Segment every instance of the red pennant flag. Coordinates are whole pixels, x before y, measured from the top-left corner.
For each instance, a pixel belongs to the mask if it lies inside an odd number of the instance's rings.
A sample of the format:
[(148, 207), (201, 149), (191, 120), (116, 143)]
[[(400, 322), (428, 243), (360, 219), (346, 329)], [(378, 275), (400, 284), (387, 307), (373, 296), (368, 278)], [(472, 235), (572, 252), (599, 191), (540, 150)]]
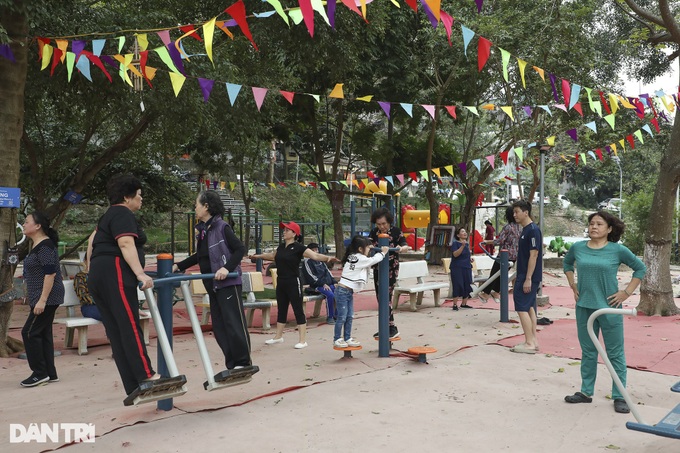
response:
[(315, 188), (317, 188), (317, 183), (315, 182), (309, 182), (309, 186), (310, 185)]
[(367, 177), (371, 179), (375, 178), (375, 176), (373, 172), (369, 170), (367, 172)]
[(293, 92), (291, 92), (280, 90), (281, 95), (282, 95), (292, 106), (295, 93)]
[(256, 50), (259, 50), (253, 39), (246, 20), (245, 6), (242, 0), (240, 0), (236, 3), (235, 3), (224, 10), (237, 22), (237, 23), (244, 34), (249, 40), (252, 44)]
[(650, 122), (654, 125), (656, 132), (659, 133), (660, 131), (660, 127), (659, 127), (657, 118), (652, 118)]
[(480, 36), (478, 44), (478, 71), (482, 72), (481, 71), (487, 62), (490, 55), (490, 50), (492, 43), (484, 37)]
[(504, 164), (507, 165), (508, 161), (509, 150), (507, 150), (500, 153), (500, 156)]
[(104, 66), (99, 57), (98, 57), (91, 52), (89, 51), (83, 50), (80, 54), (85, 56), (103, 72), (108, 79), (110, 83), (112, 83), (112, 79), (110, 75), (106, 70)]
[(574, 105), (573, 109), (577, 111), (580, 115), (581, 117), (585, 116), (583, 114), (582, 107), (580, 102), (578, 102)]
[(595, 150), (595, 152), (597, 155), (599, 160), (602, 161), (603, 161), (603, 157), (601, 149), (600, 150), (599, 148)]
[(456, 106), (445, 106), (446, 109), (451, 116), (455, 119), (457, 119), (456, 112)]
[(561, 82), (563, 95), (564, 103), (567, 107), (569, 105), (570, 101), (571, 88), (568, 80), (562, 79)]
[(53, 52), (53, 56), (51, 66), (50, 76), (52, 76), (56, 67), (60, 61), (61, 57), (63, 53), (60, 49), (56, 48), (54, 48)]
[(575, 155), (575, 163), (578, 167), (579, 161), (579, 155), (577, 152)]
[(408, 173), (409, 176), (412, 180), (417, 182), (418, 178), (417, 173), (415, 172), (412, 172)]
[(311, 4), (311, 0), (298, 0), (303, 19), (310, 35), (312, 38), (314, 35), (314, 15), (313, 17), (314, 12)]
[(632, 134), (628, 134), (630, 135), (626, 136), (626, 140), (630, 145), (633, 150), (635, 147), (634, 139), (633, 138)]
[(417, 0), (405, 0), (408, 6), (409, 6), (414, 10), (412, 11), (417, 12)]
[(148, 57), (148, 51), (149, 50), (140, 52), (140, 69), (143, 76), (149, 86), (149, 87), (153, 89), (153, 87), (149, 79), (146, 74), (146, 65)]
[(359, 188), (360, 190), (364, 190), (365, 189), (365, 185), (362, 181), (358, 181)]
[(203, 41), (202, 39), (195, 30), (193, 25), (187, 25), (183, 26), (180, 26), (179, 29), (185, 34), (190, 32), (192, 31), (194, 32), (189, 35), (190, 36), (196, 39), (201, 42)]
[(611, 110), (606, 100), (602, 91), (599, 91), (599, 94), (600, 100), (604, 107), (607, 113), (607, 114), (611, 114)]
[(351, 10), (355, 12), (361, 16), (363, 19), (363, 16), (361, 12), (358, 8), (356, 2), (353, 0), (342, 0), (342, 3)]
[(635, 112), (637, 116), (641, 119), (644, 119), (644, 104), (637, 98), (636, 97), (633, 101), (634, 106), (636, 107), (636, 111)]

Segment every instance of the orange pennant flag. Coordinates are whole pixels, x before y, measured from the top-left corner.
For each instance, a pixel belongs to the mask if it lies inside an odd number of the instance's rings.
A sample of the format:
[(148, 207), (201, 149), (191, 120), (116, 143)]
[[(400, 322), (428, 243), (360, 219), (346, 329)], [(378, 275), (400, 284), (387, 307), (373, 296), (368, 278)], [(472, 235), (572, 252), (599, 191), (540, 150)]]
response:
[(342, 82), (335, 85), (335, 86), (331, 93), (330, 92), (329, 97), (334, 98), (344, 99), (343, 86)]
[(533, 66), (533, 68), (540, 76), (545, 83), (545, 78), (544, 71), (543, 69), (536, 66)]

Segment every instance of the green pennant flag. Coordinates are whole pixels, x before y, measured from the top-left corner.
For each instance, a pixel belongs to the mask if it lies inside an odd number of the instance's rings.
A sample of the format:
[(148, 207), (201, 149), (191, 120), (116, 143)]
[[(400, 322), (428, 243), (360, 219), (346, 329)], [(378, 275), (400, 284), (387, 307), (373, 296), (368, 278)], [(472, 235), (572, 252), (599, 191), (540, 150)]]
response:
[(159, 56), (163, 62), (167, 65), (170, 70), (177, 74), (180, 74), (179, 70), (175, 66), (172, 60), (166, 47), (160, 47), (153, 49)]
[(612, 112), (612, 114), (606, 115), (604, 118), (613, 130), (615, 130), (615, 116)]
[(509, 80), (508, 69), (508, 65), (510, 58), (511, 54), (507, 51), (499, 47), (500, 50), (502, 55), (503, 76), (506, 82), (510, 81)]
[(429, 175), (427, 170), (421, 170), (420, 173), (423, 178), (428, 181), (429, 181)]
[(323, 181), (321, 181), (320, 184), (327, 190), (329, 190), (329, 186), (327, 182)]
[(639, 129), (635, 131), (634, 134), (639, 140), (643, 145), (644, 143), (644, 139), (643, 141), (642, 133), (640, 129)]
[(523, 147), (518, 147), (513, 149), (514, 152), (517, 156), (519, 158), (520, 162), (523, 162)]

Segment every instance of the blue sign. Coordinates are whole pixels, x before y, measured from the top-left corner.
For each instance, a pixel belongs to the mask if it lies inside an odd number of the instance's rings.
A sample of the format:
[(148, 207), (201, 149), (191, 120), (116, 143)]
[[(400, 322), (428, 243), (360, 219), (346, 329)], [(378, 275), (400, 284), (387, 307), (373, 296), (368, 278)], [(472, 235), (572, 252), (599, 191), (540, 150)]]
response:
[(0, 207), (11, 208), (16, 208), (20, 207), (20, 193), (21, 193), (19, 188), (14, 188), (0, 187)]
[(64, 199), (75, 205), (79, 203), (83, 197), (79, 194), (73, 191), (68, 191), (66, 195), (65, 194)]

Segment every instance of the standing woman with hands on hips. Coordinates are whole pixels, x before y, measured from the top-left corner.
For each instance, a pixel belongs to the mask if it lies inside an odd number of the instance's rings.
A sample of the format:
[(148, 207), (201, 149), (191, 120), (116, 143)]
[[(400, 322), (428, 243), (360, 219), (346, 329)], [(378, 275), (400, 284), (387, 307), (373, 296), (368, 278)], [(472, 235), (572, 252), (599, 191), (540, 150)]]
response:
[(29, 366), (32, 372), (31, 376), (21, 382), (23, 387), (32, 387), (59, 380), (55, 367), (52, 323), (58, 306), (64, 303), (64, 289), (57, 250), (58, 236), (57, 232), (51, 228), (49, 220), (44, 213), (36, 211), (27, 216), (23, 226), (25, 235), (32, 241), (32, 250), (24, 259), (23, 274), (27, 290), (26, 299), (31, 309), (22, 331), (22, 337)]
[(295, 316), (299, 334), (299, 341), (294, 347), (299, 350), (308, 346), (306, 339), (306, 320), (303, 303), (302, 283), (299, 270), (300, 264), (303, 258), (309, 258), (323, 262), (330, 263), (340, 261), (336, 258), (314, 252), (298, 241), (301, 233), (300, 226), (292, 221), (288, 223), (281, 222), (279, 226), (283, 231), (283, 241), (274, 252), (250, 255), (249, 259), (262, 259), (276, 262), (277, 272), (276, 297), (277, 301), (277, 324), (275, 337), (264, 342), (269, 345), (283, 343), (283, 331), (286, 324), (288, 308), (291, 304)]
[[(637, 288), (646, 272), (646, 266), (627, 247), (618, 243), (624, 231), (625, 225), (621, 220), (608, 212), (601, 211), (592, 214), (588, 217), (589, 225), (588, 229), (590, 240), (577, 242), (568, 251), (563, 262), (563, 268), (576, 301), (576, 317), (578, 338), (582, 351), (582, 356), (580, 369), (582, 381), (580, 391), (565, 397), (567, 403), (591, 403), (593, 394), (597, 371), (598, 353), (587, 331), (588, 318), (598, 309), (611, 307), (620, 308), (622, 304)], [(616, 314), (603, 314), (596, 319), (593, 327), (596, 337), (601, 330), (607, 354), (622, 384), (626, 385), (627, 372), (624, 345), (623, 316)], [(612, 384), (612, 396), (615, 411), (619, 413), (627, 413), (631, 410), (615, 384)], [(623, 289), (619, 289), (617, 274), (620, 264), (625, 264), (633, 270), (632, 280)], [(578, 273), (578, 283), (574, 278), (574, 264)]]
[(450, 275), (452, 280), (453, 296), (454, 300), (453, 305), (453, 310), (458, 311), (458, 301), (462, 299), (461, 308), (473, 308), (467, 304), (473, 281), (472, 274), (472, 259), (468, 241), (468, 234), (464, 227), (456, 228), (454, 235), (456, 239), (451, 246), (452, 257), (450, 265)]

